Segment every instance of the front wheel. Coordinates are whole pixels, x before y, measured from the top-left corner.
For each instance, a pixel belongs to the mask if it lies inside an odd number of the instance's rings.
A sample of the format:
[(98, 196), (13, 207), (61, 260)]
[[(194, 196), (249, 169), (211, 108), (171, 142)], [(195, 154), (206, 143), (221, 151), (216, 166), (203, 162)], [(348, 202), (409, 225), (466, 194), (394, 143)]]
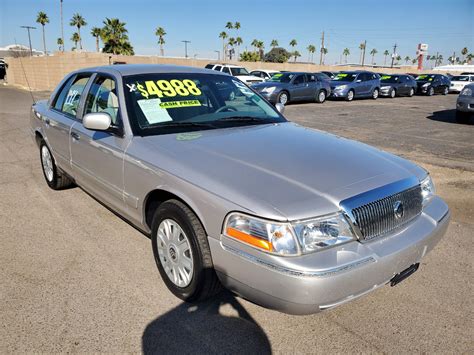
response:
[(432, 87), (430, 87), (427, 92), (427, 96), (433, 96), (435, 92), (434, 93), (434, 88)]
[(289, 97), (287, 92), (283, 91), (284, 92), (280, 92), (277, 98), (277, 103), (282, 103), (280, 104), (286, 105), (288, 103), (289, 99)]
[(414, 88), (410, 88), (410, 90), (408, 96), (410, 97), (414, 96), (415, 92), (415, 89)]
[(208, 299), (219, 291), (221, 287), (214, 269), (206, 234), (202, 225), (196, 215), (183, 203), (177, 200), (168, 200), (160, 205), (154, 213), (151, 236), (152, 242), (152, 247), (156, 264), (163, 280), (170, 291), (177, 297), (186, 301), (195, 301)]
[(320, 90), (317, 95), (316, 98), (316, 103), (323, 103), (326, 99), (326, 92), (324, 90)]
[(60, 190), (68, 187), (72, 185), (73, 183), (71, 178), (61, 171), (58, 168), (51, 152), (44, 140), (42, 140), (40, 144), (40, 156), (42, 167), (43, 174), (46, 181), (49, 187), (54, 190)]
[(345, 97), (346, 101), (352, 101), (354, 98), (354, 92), (355, 91), (351, 90), (347, 93), (346, 99)]
[(372, 94), (372, 99), (376, 100), (378, 98), (379, 94), (379, 90), (377, 88), (375, 89), (374, 90)]
[(442, 93), (444, 95), (448, 95), (449, 91), (449, 88), (445, 86)]
[(397, 97), (396, 96), (396, 89), (392, 89), (390, 93), (390, 97), (393, 98)]

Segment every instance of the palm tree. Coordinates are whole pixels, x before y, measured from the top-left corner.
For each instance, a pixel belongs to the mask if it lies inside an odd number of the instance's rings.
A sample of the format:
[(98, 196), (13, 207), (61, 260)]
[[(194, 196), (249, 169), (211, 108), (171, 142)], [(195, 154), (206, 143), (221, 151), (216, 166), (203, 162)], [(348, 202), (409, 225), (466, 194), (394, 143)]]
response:
[(234, 27), (232, 22), (227, 22), (226, 26), (224, 27), (227, 28), (229, 30), (233, 29)]
[(80, 35), (76, 32), (72, 34), (71, 41), (74, 42), (74, 50), (78, 49), (77, 48), (77, 45), (80, 40)]
[(260, 42), (256, 39), (255, 39), (251, 42), (251, 46), (254, 47), (254, 51), (256, 54), (257, 50), (258, 42)]
[(297, 44), (297, 43), (296, 39), (292, 39), (289, 44), (293, 49)]
[(294, 62), (296, 62), (297, 58), (301, 56), (302, 55), (298, 52), (300, 51), (294, 50), (296, 51), (292, 52), (292, 56), (294, 57)]
[(314, 45), (310, 44), (307, 48), (308, 52), (308, 61), (313, 61), (313, 56), (316, 50), (316, 47)]
[(444, 59), (442, 54), (439, 54), (437, 58), (437, 61), (438, 65), (441, 65), (443, 60)]
[(390, 52), (387, 50), (386, 49), (383, 53), (384, 57), (384, 67), (386, 64), (386, 60), (388, 55), (390, 55)]
[(461, 54), (463, 55), (463, 62), (465, 62), (465, 58), (468, 52), (468, 48), (466, 47), (465, 47), (461, 50)]
[(49, 24), (49, 19), (46, 13), (45, 13), (41, 11), (39, 13), (38, 11), (36, 22), (42, 25), (43, 46), (44, 50), (44, 54), (47, 55), (46, 45), (45, 36), (45, 26), (48, 22)]
[(104, 44), (103, 53), (111, 53), (115, 55), (119, 54), (124, 55), (134, 55), (133, 47), (130, 43), (127, 35), (128, 31), (125, 27), (125, 23), (116, 18), (107, 18), (103, 22), (104, 26), (102, 29), (101, 34), (102, 40)]
[(345, 58), (345, 63), (347, 63), (347, 56), (350, 55), (350, 51), (349, 48), (345, 48), (343, 51), (343, 55)]
[(62, 38), (57, 38), (57, 40), (58, 50), (61, 51), (61, 48), (62, 50), (64, 44)]
[(79, 43), (81, 51), (83, 49), (82, 44), (82, 40), (80, 32), (81, 27), (83, 27), (87, 25), (87, 23), (83, 17), (78, 13), (75, 13), (70, 21), (70, 26), (74, 26), (77, 27), (79, 38)]
[(165, 43), (165, 41), (164, 36), (167, 34), (163, 27), (157, 27), (155, 31), (155, 34), (158, 38), (158, 43), (160, 46), (160, 55), (163, 56), (164, 56), (164, 50), (163, 46)]
[(417, 60), (415, 57), (413, 60), (412, 58), (412, 63), (413, 65), (416, 64)]
[(326, 47), (322, 47), (321, 49), (322, 59), (322, 63), (324, 66), (325, 56), (328, 52), (328, 49)]
[(468, 55), (467, 53), (466, 59), (468, 64), (470, 64), (473, 58), (474, 58), (474, 54), (473, 53), (469, 53)]
[(102, 29), (98, 27), (93, 27), (91, 30), (91, 34), (96, 40), (96, 52), (99, 52), (99, 40), (101, 35)]
[(229, 60), (232, 60), (232, 57), (234, 50), (233, 48), (236, 43), (236, 42), (235, 38), (231, 37), (230, 37), (228, 41), (228, 45), (230, 46), (229, 53)]
[(223, 52), (222, 50), (223, 56), (223, 60), (227, 59), (226, 58), (226, 49), (225, 40), (228, 36), (226, 32), (224, 31), (223, 31), (219, 34), (219, 38), (223, 39), (222, 40), (223, 46)]
[(237, 47), (237, 59), (241, 58), (240, 57), (240, 47), (243, 43), (243, 41), (241, 37), (237, 37), (235, 40), (235, 43)]
[(234, 28), (237, 32), (241, 27), (241, 26), (240, 22), (235, 22), (233, 28), (234, 26)]
[(257, 41), (256, 47), (258, 50), (260, 58), (260, 60), (263, 60), (264, 44), (264, 42), (262, 41)]
[(405, 64), (409, 64), (407, 63), (409, 62), (411, 58), (408, 56), (407, 56), (404, 58)]
[(278, 45), (279, 45), (277, 40), (275, 39), (274, 38), (271, 42), (270, 46), (273, 48), (278, 47)]
[(399, 55), (397, 55), (395, 59), (396, 59), (397, 63), (396, 64), (398, 64), (398, 62), (403, 58)]
[(372, 56), (372, 64), (374, 64), (374, 58), (377, 53), (378, 53), (377, 49), (373, 48), (375, 49), (372, 49), (370, 53)]
[(363, 53), (365, 49), (365, 43), (361, 43), (359, 46), (360, 51), (361, 49), (360, 58), (360, 63), (362, 63), (362, 59)]

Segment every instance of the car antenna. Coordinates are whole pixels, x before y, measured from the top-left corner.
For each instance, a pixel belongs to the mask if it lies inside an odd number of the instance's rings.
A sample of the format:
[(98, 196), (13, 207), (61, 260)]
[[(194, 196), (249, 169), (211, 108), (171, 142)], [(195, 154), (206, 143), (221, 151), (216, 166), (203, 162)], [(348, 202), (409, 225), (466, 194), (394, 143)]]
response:
[[(30, 94), (34, 105), (35, 103), (36, 105), (36, 101), (35, 99), (32, 91), (27, 77), (26, 72), (24, 68), (22, 60), (22, 56), (21, 52), (20, 52), (18, 57), (20, 61), (20, 63), (28, 88)], [(15, 37), (15, 44), (18, 49), (18, 45)]]

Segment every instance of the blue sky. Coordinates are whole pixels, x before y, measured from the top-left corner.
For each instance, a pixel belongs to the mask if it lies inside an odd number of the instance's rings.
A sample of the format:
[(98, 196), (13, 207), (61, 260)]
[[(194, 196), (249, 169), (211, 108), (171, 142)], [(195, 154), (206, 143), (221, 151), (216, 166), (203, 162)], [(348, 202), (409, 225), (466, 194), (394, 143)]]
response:
[[(383, 63), (383, 50), (391, 50), (394, 43), (398, 44), (398, 54), (414, 58), (418, 42), (428, 43), (431, 55), (439, 51), (446, 58), (466, 46), (474, 53), (474, 0), (397, 0), (392, 2), (383, 0), (334, 1), (272, 0), (249, 1), (245, 0), (222, 1), (206, 0), (153, 0), (64, 0), (65, 34), (66, 48), (72, 48), (71, 35), (75, 30), (68, 23), (74, 12), (79, 12), (86, 20), (88, 24), (82, 31), (84, 46), (87, 50), (95, 51), (95, 42), (89, 31), (94, 26), (100, 26), (105, 17), (116, 17), (125, 22), (136, 54), (158, 54), (159, 50), (154, 33), (156, 26), (163, 26), (167, 32), (165, 54), (172, 56), (184, 56), (184, 46), (181, 40), (191, 40), (188, 50), (189, 55), (207, 58), (216, 58), (215, 50), (221, 50), (222, 45), (218, 35), (224, 28), (227, 21), (239, 21), (242, 27), (239, 32), (244, 41), (243, 50), (255, 38), (264, 41), (268, 50), (271, 39), (277, 39), (281, 46), (289, 48), (288, 42), (294, 38), (299, 42), (297, 48), (303, 55), (300, 60), (307, 60), (307, 44), (320, 45), (321, 31), (325, 31), (328, 51), (327, 60), (330, 64), (339, 61), (343, 49), (347, 47), (352, 51), (348, 61), (357, 62), (359, 58), (358, 45), (366, 39), (368, 52), (375, 47), (378, 51), (376, 62)], [(48, 50), (56, 48), (56, 40), (60, 35), (59, 0), (0, 0), (0, 47), (16, 42), (27, 45), (28, 41), (26, 30), (20, 28), (21, 24), (39, 27), (32, 34), (33, 47), (42, 50), (41, 25), (35, 23), (37, 11), (45, 11), (51, 20), (46, 29)]]

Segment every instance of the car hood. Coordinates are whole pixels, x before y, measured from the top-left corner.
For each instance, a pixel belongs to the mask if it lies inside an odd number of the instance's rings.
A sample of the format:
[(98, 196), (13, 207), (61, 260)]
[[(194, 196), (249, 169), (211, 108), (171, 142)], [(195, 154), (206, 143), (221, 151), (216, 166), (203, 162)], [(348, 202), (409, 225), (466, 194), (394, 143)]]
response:
[(338, 81), (331, 80), (330, 83), (331, 87), (336, 87), (336, 86), (352, 84), (354, 82), (352, 81), (344, 81), (336, 80)]
[(295, 220), (338, 211), (340, 201), (363, 192), (416, 175), (420, 180), (425, 172), (413, 163), (363, 144), (289, 122), (284, 123), (202, 131), (185, 134), (173, 134), (138, 138), (145, 145), (144, 150), (148, 152), (148, 163), (204, 189), (239, 206), (238, 208), (264, 217), (282, 220)]
[(243, 81), (262, 81), (263, 83), (263, 79), (259, 77), (251, 75), (238, 75), (237, 78)]

